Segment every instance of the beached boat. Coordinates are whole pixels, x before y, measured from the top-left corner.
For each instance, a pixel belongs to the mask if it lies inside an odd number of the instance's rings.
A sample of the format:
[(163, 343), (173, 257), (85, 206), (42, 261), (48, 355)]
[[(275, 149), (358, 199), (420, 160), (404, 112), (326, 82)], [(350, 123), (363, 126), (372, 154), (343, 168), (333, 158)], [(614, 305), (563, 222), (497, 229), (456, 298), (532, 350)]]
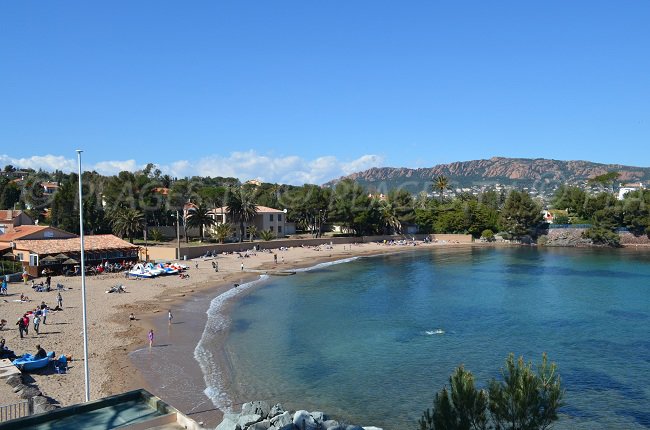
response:
[(156, 276), (156, 275), (150, 272), (143, 264), (139, 263), (138, 263), (128, 272), (130, 277), (143, 278), (152, 278)]
[(145, 268), (145, 270), (149, 271), (151, 273), (155, 276), (159, 276), (165, 274), (165, 270), (159, 267), (155, 267), (153, 263), (146, 263)]
[(52, 351), (47, 354), (45, 358), (35, 359), (32, 354), (25, 354), (18, 358), (11, 362), (16, 366), (22, 371), (31, 371), (40, 369), (46, 367), (53, 358), (55, 353)]
[(174, 275), (179, 273), (179, 270), (172, 267), (168, 265), (164, 265), (163, 263), (158, 263), (156, 267), (162, 270), (163, 270), (164, 274), (169, 275)]

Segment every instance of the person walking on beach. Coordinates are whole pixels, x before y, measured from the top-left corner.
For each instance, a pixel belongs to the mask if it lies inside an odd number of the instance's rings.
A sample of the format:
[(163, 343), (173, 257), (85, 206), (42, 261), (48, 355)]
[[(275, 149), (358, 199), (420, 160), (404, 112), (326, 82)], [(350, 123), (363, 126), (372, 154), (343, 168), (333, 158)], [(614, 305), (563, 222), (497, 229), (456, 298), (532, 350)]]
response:
[(241, 266), (241, 271), (244, 271), (244, 265), (242, 261)]
[(154, 334), (153, 329), (150, 329), (149, 334), (148, 332), (149, 347), (151, 348), (153, 346), (154, 338)]
[(277, 254), (274, 253), (274, 264), (277, 264)]
[(57, 304), (60, 309), (64, 308), (63, 307), (62, 305), (63, 301), (62, 296), (60, 292), (58, 292), (57, 295)]
[(168, 313), (168, 324), (171, 325), (172, 323), (173, 316), (171, 310), (169, 310)]
[(48, 307), (44, 307), (43, 309), (42, 307), (42, 323), (45, 324), (46, 324), (46, 322), (47, 316), (49, 312), (49, 308)]
[(38, 336), (38, 333), (39, 335), (40, 316), (35, 314), (33, 321), (34, 330)]
[(25, 313), (22, 318), (23, 322), (23, 326), (24, 334), (27, 335), (28, 335), (29, 329), (29, 325), (30, 321), (28, 315)]
[(29, 276), (26, 270), (24, 270), (22, 274), (22, 278), (24, 283), (24, 285), (26, 285), (28, 280)]
[(17, 325), (19, 330), (20, 338), (23, 339), (25, 330), (24, 320), (22, 317), (17, 321), (16, 325)]
[(6, 277), (3, 276), (1, 285), (0, 290), (0, 294), (8, 295), (7, 281)]

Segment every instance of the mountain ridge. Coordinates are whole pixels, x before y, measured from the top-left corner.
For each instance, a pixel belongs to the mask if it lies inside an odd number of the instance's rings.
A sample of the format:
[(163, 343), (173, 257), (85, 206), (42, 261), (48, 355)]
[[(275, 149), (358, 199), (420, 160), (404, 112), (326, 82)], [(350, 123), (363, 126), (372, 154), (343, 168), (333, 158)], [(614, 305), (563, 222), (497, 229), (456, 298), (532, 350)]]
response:
[(499, 183), (506, 186), (555, 188), (561, 184), (577, 185), (585, 183), (590, 179), (613, 171), (621, 173), (617, 181), (622, 183), (635, 182), (646, 182), (650, 180), (650, 167), (642, 167), (600, 163), (583, 160), (558, 160), (542, 158), (516, 158), (495, 156), (487, 159), (454, 162), (423, 168), (389, 167), (375, 167), (327, 182), (324, 186), (332, 186), (344, 179), (351, 179), (371, 190), (386, 191), (392, 188), (402, 188), (414, 192), (430, 189), (430, 184), (440, 175), (447, 177), (451, 187), (468, 188)]

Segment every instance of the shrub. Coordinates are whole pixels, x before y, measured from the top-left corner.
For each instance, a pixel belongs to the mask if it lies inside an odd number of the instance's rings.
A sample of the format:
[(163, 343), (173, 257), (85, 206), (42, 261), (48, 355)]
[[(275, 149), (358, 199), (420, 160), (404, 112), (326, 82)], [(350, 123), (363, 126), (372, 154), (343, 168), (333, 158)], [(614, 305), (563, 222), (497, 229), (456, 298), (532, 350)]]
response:
[(489, 242), (491, 242), (495, 240), (494, 237), (494, 232), (488, 228), (481, 233), (481, 238)]

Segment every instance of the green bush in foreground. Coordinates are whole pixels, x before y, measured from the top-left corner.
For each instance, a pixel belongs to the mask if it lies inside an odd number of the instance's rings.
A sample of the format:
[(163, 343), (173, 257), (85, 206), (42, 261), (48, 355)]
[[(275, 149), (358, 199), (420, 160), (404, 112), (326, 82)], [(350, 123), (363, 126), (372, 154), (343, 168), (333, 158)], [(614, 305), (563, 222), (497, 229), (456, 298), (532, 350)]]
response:
[(435, 395), (432, 410), (427, 409), (419, 421), (420, 430), (540, 430), (549, 428), (558, 418), (557, 413), (562, 404), (563, 391), (555, 363), (548, 363), (547, 356), (543, 353), (542, 362), (534, 371), (532, 363), (525, 363), (522, 356), (515, 363), (514, 354), (510, 354), (506, 360), (505, 367), (502, 371), (503, 381), (498, 382), (493, 379), (489, 384), (487, 390), (479, 390), (475, 388), (473, 375), (460, 366), (450, 378), (450, 391), (445, 387)]

